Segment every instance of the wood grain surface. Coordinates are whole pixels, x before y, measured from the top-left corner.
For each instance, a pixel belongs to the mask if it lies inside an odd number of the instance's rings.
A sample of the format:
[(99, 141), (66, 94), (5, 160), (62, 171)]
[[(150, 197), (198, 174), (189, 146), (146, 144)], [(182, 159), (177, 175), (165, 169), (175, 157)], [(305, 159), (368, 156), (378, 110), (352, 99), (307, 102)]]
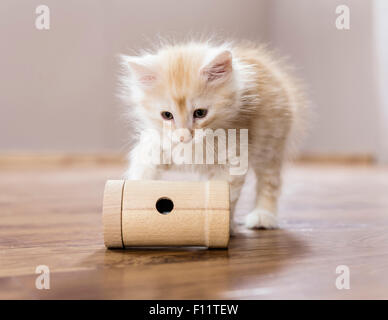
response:
[[(286, 168), (284, 178), (285, 187), (280, 204), (280, 229), (267, 231), (260, 230), (254, 231), (240, 227), (236, 236), (230, 240), (229, 250), (208, 250), (192, 248), (124, 250), (105, 250), (102, 233), (102, 203), (105, 180), (120, 179), (125, 167), (121, 165), (101, 165), (85, 167), (20, 167), (0, 169), (0, 299), (170, 299), (267, 299), (334, 298), (339, 299), (388, 298), (388, 169), (367, 166), (300, 165)], [(50, 290), (38, 290), (35, 286), (37, 265), (48, 265), (50, 272)], [(335, 285), (337, 265), (347, 265), (350, 270), (350, 290), (338, 290)], [(253, 199), (248, 187), (239, 205), (239, 218), (251, 207)]]
[[(213, 248), (227, 248), (229, 240), (229, 223), (230, 219), (229, 202), (229, 185), (227, 181), (125, 181), (122, 202), (122, 230), (124, 247), (147, 246), (201, 246)], [(167, 214), (159, 214), (154, 205), (159, 198), (169, 198), (173, 203), (173, 210)], [(110, 192), (108, 189), (105, 193)]]

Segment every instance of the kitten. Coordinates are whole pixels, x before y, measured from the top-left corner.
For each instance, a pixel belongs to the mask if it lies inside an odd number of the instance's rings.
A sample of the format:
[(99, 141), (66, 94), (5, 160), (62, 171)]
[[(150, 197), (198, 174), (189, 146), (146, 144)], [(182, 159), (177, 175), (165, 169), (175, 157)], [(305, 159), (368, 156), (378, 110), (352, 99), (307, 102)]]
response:
[[(163, 132), (163, 123), (168, 122), (175, 129), (186, 129), (177, 143), (186, 143), (191, 140), (195, 129), (208, 128), (236, 129), (243, 128), (248, 129), (249, 165), (257, 177), (256, 208), (246, 216), (245, 225), (249, 228), (277, 228), (277, 201), (281, 185), (281, 170), (290, 142), (291, 132), (298, 128), (304, 113), (305, 102), (297, 81), (289, 76), (279, 62), (272, 58), (270, 53), (263, 47), (248, 43), (213, 45), (208, 42), (190, 42), (181, 44), (166, 45), (154, 53), (148, 53), (138, 56), (122, 56), (122, 63), (126, 73), (123, 79), (123, 96), (130, 108), (138, 132), (150, 128)], [(151, 146), (138, 140), (130, 152), (130, 165), (126, 175), (126, 179), (158, 179), (163, 171), (174, 169), (190, 172), (196, 171), (207, 179), (227, 179), (230, 183), (230, 196), (232, 216), (246, 175), (231, 175), (227, 165), (156, 165), (141, 161), (146, 148)], [(233, 228), (233, 218), (230, 227)]]

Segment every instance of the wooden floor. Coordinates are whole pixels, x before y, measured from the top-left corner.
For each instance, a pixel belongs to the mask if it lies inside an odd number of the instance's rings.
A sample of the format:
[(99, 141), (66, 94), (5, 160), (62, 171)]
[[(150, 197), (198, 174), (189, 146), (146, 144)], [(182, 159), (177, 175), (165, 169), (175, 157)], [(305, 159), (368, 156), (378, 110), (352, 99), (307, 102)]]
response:
[[(388, 168), (351, 166), (309, 165), (305, 164), (287, 168), (284, 175), (285, 186), (280, 209), (281, 229), (269, 231), (251, 231), (240, 228), (237, 235), (231, 239), (229, 250), (178, 249), (109, 251), (104, 248), (102, 239), (101, 208), (103, 188), (106, 179), (120, 177), (124, 167), (104, 165), (89, 167), (0, 169), (0, 299), (56, 299), (81, 298), (102, 299), (268, 299), (333, 298), (337, 299), (360, 298), (388, 298)], [(51, 270), (50, 290), (38, 290), (35, 286), (35, 267), (46, 264)], [(350, 290), (338, 290), (335, 285), (336, 269), (341, 264), (350, 268)], [(240, 211), (248, 210), (252, 200), (248, 193), (240, 204)]]

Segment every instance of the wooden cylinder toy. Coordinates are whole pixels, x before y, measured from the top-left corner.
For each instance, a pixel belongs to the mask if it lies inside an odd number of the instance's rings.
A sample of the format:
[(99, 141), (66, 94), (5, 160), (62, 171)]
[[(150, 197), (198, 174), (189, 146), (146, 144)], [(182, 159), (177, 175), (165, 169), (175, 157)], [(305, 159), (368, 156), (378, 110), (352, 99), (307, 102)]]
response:
[(176, 246), (202, 246), (210, 248), (227, 248), (229, 240), (229, 220), (230, 216), (229, 199), (229, 185), (227, 181), (148, 181), (108, 180), (105, 186), (103, 206), (104, 241), (107, 248), (117, 248), (149, 246), (153, 247)]

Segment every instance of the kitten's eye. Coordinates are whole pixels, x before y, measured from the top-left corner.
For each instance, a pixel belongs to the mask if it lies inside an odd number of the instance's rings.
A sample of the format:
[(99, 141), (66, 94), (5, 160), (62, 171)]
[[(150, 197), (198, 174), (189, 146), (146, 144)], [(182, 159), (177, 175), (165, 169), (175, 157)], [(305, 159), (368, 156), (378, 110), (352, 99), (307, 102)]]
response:
[(195, 117), (193, 118), (202, 118), (206, 116), (207, 114), (207, 110), (205, 109), (196, 109), (194, 112), (193, 116)]
[(161, 116), (166, 120), (172, 120), (173, 118), (173, 114), (167, 111), (165, 111), (161, 113)]

